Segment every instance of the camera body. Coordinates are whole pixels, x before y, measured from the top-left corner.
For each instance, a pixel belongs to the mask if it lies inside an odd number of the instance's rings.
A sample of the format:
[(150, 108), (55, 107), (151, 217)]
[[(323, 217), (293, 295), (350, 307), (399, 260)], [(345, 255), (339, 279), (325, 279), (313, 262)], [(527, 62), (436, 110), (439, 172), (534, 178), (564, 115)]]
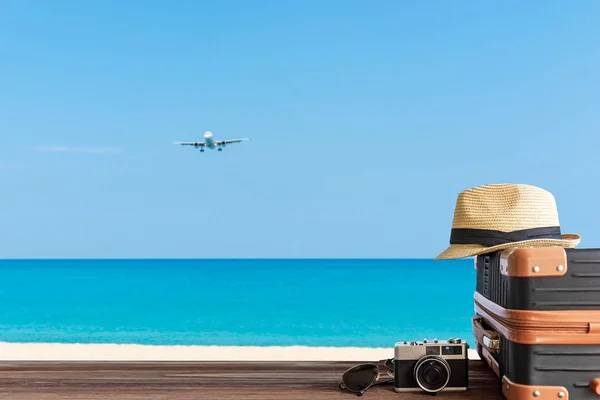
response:
[(468, 344), (459, 338), (452, 338), (447, 340), (437, 340), (417, 342), (396, 342), (394, 353), (394, 391), (399, 392), (409, 392), (424, 391), (433, 395), (441, 391), (461, 392), (468, 390)]

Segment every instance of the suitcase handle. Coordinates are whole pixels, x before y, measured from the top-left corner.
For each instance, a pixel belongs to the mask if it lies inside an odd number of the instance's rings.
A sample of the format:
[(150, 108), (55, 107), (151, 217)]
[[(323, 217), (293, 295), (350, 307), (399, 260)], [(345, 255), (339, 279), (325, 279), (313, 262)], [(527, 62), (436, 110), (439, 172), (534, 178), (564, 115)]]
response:
[(479, 343), (491, 353), (499, 352), (499, 346), (500, 342), (499, 337), (497, 333), (493, 331), (484, 329), (481, 323), (482, 319), (479, 315), (472, 318), (472, 323), (473, 331), (476, 337), (478, 343)]
[(501, 378), (499, 364), (485, 347), (482, 346), (481, 351), (481, 355), (487, 362), (487, 363), (492, 370), (496, 375), (497, 376)]

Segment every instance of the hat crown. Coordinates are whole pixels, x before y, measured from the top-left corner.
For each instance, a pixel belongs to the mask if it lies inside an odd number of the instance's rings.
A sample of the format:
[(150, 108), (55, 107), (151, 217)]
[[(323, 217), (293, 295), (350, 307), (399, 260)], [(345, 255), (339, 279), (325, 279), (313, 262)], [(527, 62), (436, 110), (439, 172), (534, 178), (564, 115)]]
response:
[(560, 226), (555, 198), (550, 192), (535, 186), (523, 184), (488, 184), (463, 191), (458, 196), (455, 209), (452, 227), (457, 228), (483, 229), (509, 232), (526, 229), (543, 227)]

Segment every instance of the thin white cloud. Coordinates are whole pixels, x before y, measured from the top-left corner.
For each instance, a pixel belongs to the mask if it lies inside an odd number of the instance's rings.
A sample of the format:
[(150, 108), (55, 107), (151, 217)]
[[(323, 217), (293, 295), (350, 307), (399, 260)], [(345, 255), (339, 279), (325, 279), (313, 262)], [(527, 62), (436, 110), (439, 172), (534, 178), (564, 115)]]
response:
[(37, 151), (48, 152), (59, 152), (82, 153), (96, 154), (115, 153), (119, 153), (123, 152), (123, 148), (105, 147), (84, 147), (62, 146), (40, 146), (33, 149)]
[(0, 170), (11, 170), (21, 168), (21, 166), (13, 164), (7, 163), (0, 163)]

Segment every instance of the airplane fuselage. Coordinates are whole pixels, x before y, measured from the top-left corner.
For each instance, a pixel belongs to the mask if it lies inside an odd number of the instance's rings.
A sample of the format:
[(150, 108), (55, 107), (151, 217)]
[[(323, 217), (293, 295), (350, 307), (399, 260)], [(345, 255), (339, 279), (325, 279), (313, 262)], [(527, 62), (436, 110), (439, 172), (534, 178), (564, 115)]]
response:
[(207, 132), (209, 131), (205, 132), (204, 137), (206, 145), (207, 148), (214, 149), (216, 146), (214, 140), (214, 136), (212, 132)]

